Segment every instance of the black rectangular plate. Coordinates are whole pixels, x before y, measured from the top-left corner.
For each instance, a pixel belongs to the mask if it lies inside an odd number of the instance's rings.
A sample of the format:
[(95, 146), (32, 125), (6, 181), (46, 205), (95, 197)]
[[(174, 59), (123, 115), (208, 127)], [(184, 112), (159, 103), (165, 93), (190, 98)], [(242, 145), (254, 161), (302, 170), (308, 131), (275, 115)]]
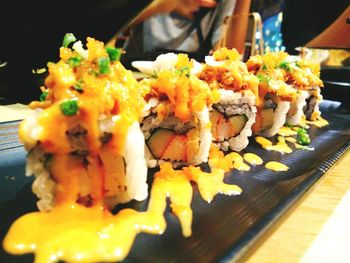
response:
[[(330, 113), (324, 116), (330, 122), (329, 126), (322, 128), (311, 126), (309, 132), (311, 139), (310, 147), (314, 147), (314, 151), (295, 150), (290, 154), (284, 154), (266, 151), (256, 144), (253, 138), (247, 148), (241, 153), (248, 152), (255, 153), (262, 157), (265, 162), (274, 160), (282, 162), (290, 167), (289, 171), (278, 173), (267, 170), (262, 165), (254, 167), (248, 172), (240, 172), (236, 170), (226, 173), (225, 182), (238, 185), (244, 190), (240, 196), (231, 196), (218, 195), (211, 204), (206, 203), (195, 188), (192, 205), (193, 213), (193, 235), (187, 239), (182, 236), (180, 226), (176, 217), (168, 210), (165, 214), (168, 226), (163, 236), (155, 236), (144, 234), (138, 235), (129, 255), (124, 262), (213, 262), (233, 260), (238, 260), (255, 240), (272, 224), (350, 148), (350, 115)], [(25, 213), (36, 210), (36, 199), (31, 190), (32, 178), (24, 177), (25, 151), (18, 139), (17, 134), (18, 122), (9, 122), (0, 124), (0, 236), (2, 241), (12, 222)], [(33, 262), (33, 255), (15, 256), (7, 254), (1, 247), (0, 256), (0, 262)], [(148, 200), (141, 202), (133, 202), (117, 208), (130, 207), (143, 211), (147, 208)], [(149, 175), (151, 183), (152, 171)]]

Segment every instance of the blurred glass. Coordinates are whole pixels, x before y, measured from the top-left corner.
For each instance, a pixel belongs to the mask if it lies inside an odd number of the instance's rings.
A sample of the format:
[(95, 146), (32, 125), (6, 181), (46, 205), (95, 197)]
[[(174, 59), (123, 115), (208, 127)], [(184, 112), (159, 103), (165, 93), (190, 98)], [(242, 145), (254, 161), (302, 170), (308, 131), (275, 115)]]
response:
[[(230, 16), (225, 19), (224, 24), (222, 35), (219, 43), (219, 47), (236, 48), (243, 56), (242, 60), (246, 61), (250, 56), (264, 53), (262, 25), (261, 17), (258, 13), (254, 13), (234, 15)], [(237, 25), (248, 25), (246, 26), (241, 26), (237, 27)]]

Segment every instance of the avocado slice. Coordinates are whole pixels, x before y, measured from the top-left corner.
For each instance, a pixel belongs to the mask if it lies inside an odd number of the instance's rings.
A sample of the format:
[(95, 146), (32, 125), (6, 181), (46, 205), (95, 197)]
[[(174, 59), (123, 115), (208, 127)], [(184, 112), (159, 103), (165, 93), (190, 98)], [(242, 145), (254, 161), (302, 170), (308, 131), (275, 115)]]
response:
[(235, 115), (228, 118), (229, 122), (231, 126), (234, 131), (234, 136), (237, 136), (242, 131), (246, 124), (248, 120), (249, 119), (245, 116), (247, 115), (241, 114), (243, 115)]

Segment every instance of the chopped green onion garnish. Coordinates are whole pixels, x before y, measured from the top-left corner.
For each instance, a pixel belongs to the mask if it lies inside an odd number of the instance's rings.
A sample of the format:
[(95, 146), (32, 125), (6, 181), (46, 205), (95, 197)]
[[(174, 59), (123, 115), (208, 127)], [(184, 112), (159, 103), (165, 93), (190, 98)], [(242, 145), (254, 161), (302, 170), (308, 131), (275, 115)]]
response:
[(39, 99), (41, 102), (45, 101), (48, 94), (48, 91), (46, 91), (42, 92), (42, 93), (39, 98)]
[(158, 77), (158, 72), (155, 70), (154, 69), (152, 76), (151, 77), (155, 79), (159, 78)]
[(111, 62), (119, 60), (121, 56), (121, 52), (119, 48), (111, 47), (106, 47), (106, 52), (107, 52)]
[(267, 65), (265, 63), (262, 67), (262, 70), (267, 70)]
[(110, 66), (109, 68), (110, 63), (110, 59), (108, 57), (106, 58), (100, 58), (98, 59), (99, 73), (102, 74), (106, 74), (110, 72)]
[(309, 145), (311, 140), (310, 139), (309, 135), (308, 135), (306, 130), (302, 128), (299, 128), (297, 131), (297, 139), (299, 144), (304, 145)]
[(76, 41), (77, 40), (75, 36), (73, 35), (75, 34), (70, 33), (66, 33), (63, 40), (62, 46), (64, 47), (68, 47), (69, 44)]
[(278, 65), (278, 67), (283, 69), (287, 71), (291, 71), (291, 68), (289, 62), (284, 61), (282, 62)]
[(73, 86), (75, 90), (79, 91), (77, 92), (81, 92), (83, 91), (83, 87), (84, 83), (82, 79), (80, 79), (76, 82), (77, 83), (73, 85), (75, 86)]
[(70, 57), (67, 61), (69, 65), (73, 68), (74, 68), (80, 65), (82, 60), (82, 58), (77, 56), (78, 57)]
[(60, 106), (61, 112), (66, 116), (70, 116), (75, 115), (78, 111), (78, 103), (77, 99), (73, 99), (61, 103)]
[(189, 77), (190, 75), (190, 68), (186, 66), (184, 67), (183, 67), (177, 70), (176, 73), (178, 73), (181, 77), (184, 73), (186, 77)]
[(297, 130), (298, 135), (299, 134), (306, 134), (307, 133), (306, 129), (300, 128)]
[(268, 84), (270, 82), (271, 78), (268, 76), (262, 74), (258, 74), (257, 77), (260, 83), (261, 82), (266, 82)]

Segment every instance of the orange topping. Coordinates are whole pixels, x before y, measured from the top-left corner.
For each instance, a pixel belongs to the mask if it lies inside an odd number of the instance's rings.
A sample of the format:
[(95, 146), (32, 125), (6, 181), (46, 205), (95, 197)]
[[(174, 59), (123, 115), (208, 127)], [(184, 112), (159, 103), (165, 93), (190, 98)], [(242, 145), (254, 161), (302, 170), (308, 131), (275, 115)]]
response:
[(221, 88), (238, 92), (249, 89), (257, 96), (258, 94), (258, 79), (253, 74), (249, 73), (245, 64), (240, 60), (240, 56), (236, 49), (229, 50), (226, 48), (222, 48), (214, 52), (213, 56), (216, 61), (225, 61), (225, 63), (212, 66), (206, 64), (203, 69), (199, 76), (199, 78), (207, 82), (213, 88)]
[(236, 49), (227, 49), (226, 47), (216, 50), (213, 54), (213, 56), (215, 60), (220, 61), (226, 60), (233, 61), (240, 60), (240, 56), (241, 57), (239, 53)]
[[(190, 75), (188, 69), (182, 69), (169, 71), (162, 71), (157, 74), (157, 78), (149, 80), (142, 81), (142, 85), (150, 86), (150, 92), (147, 97), (157, 96), (162, 104), (168, 105), (170, 106), (158, 106), (158, 110), (163, 117), (172, 113), (182, 121), (189, 121), (191, 117), (192, 113), (202, 111), (206, 107), (218, 101), (220, 96), (217, 90), (211, 90), (207, 84), (197, 78), (196, 76)], [(182, 60), (181, 64), (185, 64)], [(184, 56), (180, 59), (183, 60)]]

